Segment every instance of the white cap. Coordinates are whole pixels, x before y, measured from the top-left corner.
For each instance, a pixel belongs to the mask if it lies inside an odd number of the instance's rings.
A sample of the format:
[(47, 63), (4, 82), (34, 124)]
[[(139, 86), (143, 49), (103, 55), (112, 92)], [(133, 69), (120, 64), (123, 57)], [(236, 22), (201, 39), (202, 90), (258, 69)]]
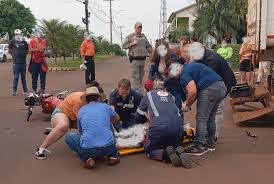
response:
[(23, 32), (19, 29), (15, 29), (14, 33), (17, 34), (21, 34)]

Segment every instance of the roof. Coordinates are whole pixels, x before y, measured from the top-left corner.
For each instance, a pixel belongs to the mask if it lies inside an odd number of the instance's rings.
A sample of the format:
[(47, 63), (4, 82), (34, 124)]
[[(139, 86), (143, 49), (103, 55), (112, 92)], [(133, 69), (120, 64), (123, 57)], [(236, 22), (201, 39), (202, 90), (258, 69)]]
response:
[(195, 3), (193, 4), (192, 4), (183, 8), (176, 11), (172, 13), (171, 14), (168, 19), (168, 23), (172, 23), (173, 20), (176, 16), (176, 14), (182, 11), (184, 11), (195, 6), (197, 6), (197, 4)]

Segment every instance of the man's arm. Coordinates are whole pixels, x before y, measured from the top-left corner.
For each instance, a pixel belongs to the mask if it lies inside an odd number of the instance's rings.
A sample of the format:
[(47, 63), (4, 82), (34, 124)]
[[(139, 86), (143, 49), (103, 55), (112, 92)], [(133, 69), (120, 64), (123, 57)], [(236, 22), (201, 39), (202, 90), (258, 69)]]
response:
[(80, 53), (82, 58), (83, 64), (85, 61), (85, 45), (84, 41), (83, 41), (80, 47)]
[(144, 34), (146, 41), (146, 48), (149, 54), (153, 53), (152, 52), (152, 47), (145, 35)]
[(130, 40), (129, 36), (127, 36), (122, 46), (124, 49), (130, 49), (132, 46), (137, 45), (137, 41), (135, 38), (133, 42), (130, 42)]
[(77, 124), (78, 130), (80, 134), (82, 134), (82, 130), (81, 121), (81, 113), (80, 112), (78, 113)]
[(187, 105), (185, 106), (191, 107), (192, 104), (196, 101), (197, 89), (196, 85), (194, 81), (195, 80), (191, 80), (187, 85), (186, 87), (187, 93), (187, 98), (185, 102), (183, 103)]
[(148, 109), (148, 105), (149, 103), (148, 98), (146, 95), (142, 100), (136, 111), (135, 116), (135, 121), (138, 123), (145, 123), (147, 119), (146, 116)]
[(12, 55), (13, 41), (12, 39), (8, 46), (8, 53)]

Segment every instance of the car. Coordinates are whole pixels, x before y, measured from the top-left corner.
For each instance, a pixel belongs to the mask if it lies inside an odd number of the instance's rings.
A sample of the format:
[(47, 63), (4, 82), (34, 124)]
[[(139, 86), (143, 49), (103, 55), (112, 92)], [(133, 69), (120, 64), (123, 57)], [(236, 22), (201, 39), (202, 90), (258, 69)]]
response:
[(12, 59), (12, 57), (8, 52), (8, 44), (0, 44), (0, 61), (5, 62)]

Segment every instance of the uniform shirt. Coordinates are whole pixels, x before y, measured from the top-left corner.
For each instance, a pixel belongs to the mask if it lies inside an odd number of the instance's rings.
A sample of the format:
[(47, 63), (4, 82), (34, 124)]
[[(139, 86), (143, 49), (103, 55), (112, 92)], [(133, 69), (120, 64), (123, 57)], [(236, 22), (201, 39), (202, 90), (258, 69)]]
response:
[(148, 114), (150, 121), (150, 129), (156, 129), (162, 127), (164, 131), (167, 131), (182, 128), (183, 124), (183, 120), (179, 112), (179, 110), (175, 103), (175, 100), (173, 96), (167, 92), (159, 90), (153, 90), (147, 93), (147, 95), (142, 100), (137, 110), (136, 115), (136, 119), (139, 119), (141, 115), (142, 116), (146, 115), (148, 112)]
[(136, 91), (132, 89), (131, 89), (129, 94), (127, 98), (125, 99), (122, 98), (119, 94), (118, 89), (116, 89), (112, 91), (109, 96), (109, 104), (115, 107), (115, 110), (120, 117), (120, 119), (122, 122), (126, 122), (131, 120), (135, 115), (135, 113), (139, 104), (140, 104), (142, 97), (142, 95)]
[(25, 64), (26, 62), (26, 56), (28, 52), (28, 45), (26, 41), (19, 41), (15, 39), (12, 39), (10, 43), (9, 44), (8, 48), (11, 50), (12, 50), (12, 55), (13, 63), (16, 64)]
[(222, 79), (218, 74), (208, 67), (206, 65), (198, 63), (192, 62), (194, 63), (185, 64), (182, 71), (180, 75), (180, 82), (181, 86), (185, 89), (189, 82), (193, 80), (195, 82), (197, 89), (197, 91), (198, 93), (204, 89), (218, 81), (222, 81)]
[(112, 110), (110, 106), (104, 103), (98, 102), (91, 102), (81, 108), (78, 114), (78, 128), (81, 135), (80, 140), (80, 146), (83, 148), (93, 148), (98, 147), (109, 146), (115, 143), (115, 140), (112, 129), (110, 119), (117, 115), (116, 114), (113, 110)]
[(92, 41), (90, 40), (84, 40), (81, 45), (81, 46), (80, 50), (81, 56), (94, 56), (95, 54), (95, 47)]
[(58, 106), (62, 113), (66, 114), (69, 118), (69, 119), (73, 121), (77, 120), (77, 115), (80, 109), (85, 103), (86, 102), (82, 101), (80, 97), (85, 93), (83, 92), (74, 92), (67, 96)]
[[(33, 51), (32, 50), (31, 55), (32, 62), (36, 63), (40, 63), (45, 62), (45, 55), (43, 51)], [(39, 43), (38, 42), (38, 39), (35, 38), (31, 40), (29, 46), (30, 49), (36, 49), (38, 48), (38, 44), (39, 44), (42, 49), (45, 49), (46, 47), (46, 42), (43, 38)]]

